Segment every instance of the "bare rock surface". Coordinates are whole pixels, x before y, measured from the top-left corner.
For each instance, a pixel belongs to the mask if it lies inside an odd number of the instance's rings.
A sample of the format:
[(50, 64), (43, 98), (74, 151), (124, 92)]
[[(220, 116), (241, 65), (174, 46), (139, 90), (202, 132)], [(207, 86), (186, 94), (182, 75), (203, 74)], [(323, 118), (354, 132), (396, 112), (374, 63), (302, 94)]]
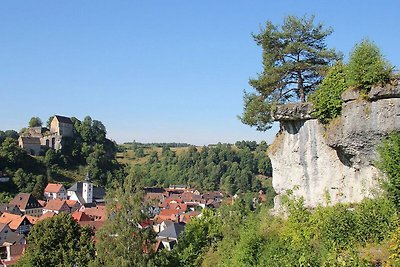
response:
[[(296, 116), (292, 119), (282, 115), (274, 117), (281, 123), (281, 130), (274, 142), (270, 147), (269, 152), (273, 168), (273, 186), (278, 195), (276, 199), (276, 209), (279, 205), (281, 196), (292, 190), (294, 196), (303, 197), (307, 206), (314, 207), (318, 205), (354, 202), (358, 202), (367, 197), (373, 197), (379, 190), (379, 180), (380, 174), (374, 165), (377, 158), (376, 148), (383, 138), (392, 132), (400, 130), (400, 87), (390, 87), (380, 88), (376, 87), (372, 89), (369, 95), (370, 100), (364, 100), (353, 92), (343, 94), (348, 100), (344, 103), (341, 117), (334, 120), (326, 127), (308, 115)], [(302, 111), (296, 106), (294, 114), (307, 114)], [(282, 114), (291, 114), (289, 110)]]

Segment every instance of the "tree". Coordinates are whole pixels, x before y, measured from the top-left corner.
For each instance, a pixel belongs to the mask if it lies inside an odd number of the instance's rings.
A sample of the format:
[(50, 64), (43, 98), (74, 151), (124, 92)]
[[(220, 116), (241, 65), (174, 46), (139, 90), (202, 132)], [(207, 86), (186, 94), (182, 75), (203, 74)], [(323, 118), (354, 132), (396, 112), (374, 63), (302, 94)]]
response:
[(97, 257), (92, 266), (118, 266), (122, 267), (149, 266), (153, 256), (152, 250), (154, 238), (152, 229), (139, 229), (138, 225), (141, 221), (146, 219), (145, 215), (142, 211), (143, 198), (144, 194), (141, 185), (143, 178), (138, 172), (132, 172), (125, 180), (121, 186), (116, 183), (114, 185), (114, 189), (107, 192), (107, 209), (110, 215), (104, 227), (97, 233), (98, 241), (96, 245), (97, 253)]
[(305, 102), (307, 94), (315, 90), (316, 86), (320, 83), (325, 73), (333, 61), (340, 58), (338, 54), (333, 50), (329, 50), (325, 43), (325, 39), (334, 31), (330, 28), (325, 29), (322, 23), (314, 24), (314, 16), (298, 18), (294, 16), (287, 16), (281, 26), (274, 25), (271, 21), (267, 21), (266, 26), (259, 34), (253, 35), (254, 39), (263, 49), (263, 72), (259, 75), (258, 79), (250, 79), (249, 83), (256, 91), (256, 93), (245, 93), (244, 100), (244, 112), (241, 118), (243, 123), (253, 126), (257, 126), (257, 130), (261, 130), (265, 131), (271, 127), (271, 123), (270, 112), (274, 105), (289, 102), (298, 101)]
[(32, 228), (28, 237), (29, 247), (16, 266), (88, 266), (89, 261), (94, 257), (95, 253), (93, 241), (91, 240), (93, 233), (91, 229), (82, 227), (68, 214), (62, 213), (58, 215), (41, 221)]
[(389, 82), (391, 78), (392, 74), (393, 68), (388, 61), (384, 58), (379, 49), (374, 43), (368, 40), (363, 40), (361, 43), (356, 45), (351, 52), (349, 62), (347, 67), (348, 81), (349, 86), (356, 87), (363, 89), (369, 90), (373, 85), (381, 84), (385, 84)]
[(0, 146), (1, 144), (5, 139), (6, 137), (5, 132), (0, 130)]
[(222, 222), (221, 217), (217, 216), (212, 210), (204, 209), (201, 218), (193, 218), (186, 224), (185, 229), (179, 238), (175, 253), (180, 262), (181, 266), (201, 266), (202, 256), (213, 244), (219, 241), (223, 238), (222, 231)]
[(42, 126), (42, 122), (40, 118), (38, 117), (32, 117), (29, 122), (29, 127), (40, 127)]
[(47, 128), (50, 129), (51, 127), (51, 123), (54, 117), (55, 116), (50, 116), (47, 121), (46, 124)]
[(313, 114), (315, 116), (324, 124), (328, 123), (332, 119), (336, 117), (340, 116), (342, 108), (343, 101), (341, 95), (347, 87), (345, 67), (342, 63), (338, 63), (331, 68), (323, 81), (316, 91), (310, 97), (310, 99), (313, 104), (314, 109)]
[(7, 130), (3, 133), (5, 133), (5, 137), (7, 137), (17, 140), (19, 138), (19, 134), (14, 130)]

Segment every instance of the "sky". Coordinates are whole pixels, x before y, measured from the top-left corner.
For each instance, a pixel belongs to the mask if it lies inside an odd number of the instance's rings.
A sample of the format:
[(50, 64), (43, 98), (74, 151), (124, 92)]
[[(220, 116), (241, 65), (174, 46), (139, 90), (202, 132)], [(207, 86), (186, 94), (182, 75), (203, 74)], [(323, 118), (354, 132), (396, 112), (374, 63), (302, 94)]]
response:
[(396, 0), (371, 1), (365, 0), (340, 1), (310, 0), (202, 0), (148, 0), (144, 1), (128, 0), (109, 1), (97, 0), (70, 0), (66, 1), (42, 0), (1, 0), (0, 8), (0, 130), (14, 129), (18, 131), (27, 125), (31, 117), (38, 116), (45, 122), (54, 114), (74, 117), (81, 119), (88, 115), (104, 124), (107, 129), (107, 137), (119, 143), (134, 141), (141, 142), (184, 142), (196, 145), (203, 145), (221, 142), (233, 143), (239, 140), (251, 140), (272, 142), (279, 127), (276, 123), (270, 131), (262, 132), (241, 123), (237, 117), (243, 111), (243, 91), (253, 91), (247, 81), (262, 71), (261, 50), (252, 39), (252, 33), (258, 33), (267, 20), (280, 25), (286, 15), (305, 16), (315, 15), (315, 20), (333, 28), (334, 32), (327, 40), (328, 47), (342, 52), (347, 57), (353, 46), (364, 38), (368, 38), (377, 44), (387, 59), (395, 66), (400, 66), (400, 40), (398, 14), (400, 10), (400, 2)]

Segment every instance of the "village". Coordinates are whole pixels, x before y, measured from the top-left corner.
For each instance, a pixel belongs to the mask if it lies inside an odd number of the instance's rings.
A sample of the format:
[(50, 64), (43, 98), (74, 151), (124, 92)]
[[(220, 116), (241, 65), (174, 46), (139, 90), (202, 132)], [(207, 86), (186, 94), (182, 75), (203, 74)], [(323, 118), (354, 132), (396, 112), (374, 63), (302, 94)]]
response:
[[(108, 215), (105, 204), (105, 189), (93, 185), (87, 176), (83, 182), (77, 182), (67, 189), (63, 184), (49, 183), (44, 192), (44, 200), (38, 200), (32, 194), (24, 193), (19, 193), (9, 203), (0, 205), (0, 253), (2, 266), (9, 266), (17, 262), (29, 244), (26, 238), (31, 227), (42, 220), (56, 216), (61, 213), (68, 213), (79, 225), (91, 227), (95, 233), (107, 222)], [(217, 191), (201, 193), (184, 185), (172, 185), (167, 188), (156, 188), (152, 187), (144, 188), (145, 209), (150, 218), (137, 224), (139, 229), (152, 227), (157, 235), (157, 241), (154, 248), (156, 252), (162, 249), (172, 250), (176, 244), (180, 233), (184, 230), (185, 224), (195, 217), (201, 217), (203, 208), (218, 208), (224, 199), (223, 193)], [(226, 202), (234, 200), (226, 198)]]

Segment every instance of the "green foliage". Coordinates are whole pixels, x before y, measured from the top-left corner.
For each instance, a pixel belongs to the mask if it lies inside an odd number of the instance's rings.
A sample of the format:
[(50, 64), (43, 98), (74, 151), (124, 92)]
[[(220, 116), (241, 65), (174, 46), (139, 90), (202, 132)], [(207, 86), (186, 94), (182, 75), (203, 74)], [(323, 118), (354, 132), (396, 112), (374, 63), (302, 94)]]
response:
[(243, 123), (253, 126), (257, 126), (257, 130), (265, 130), (271, 127), (271, 109), (275, 103), (283, 103), (297, 101), (305, 101), (307, 95), (314, 90), (321, 80), (331, 63), (339, 57), (335, 51), (327, 49), (325, 40), (332, 32), (332, 28), (325, 29), (322, 23), (314, 24), (314, 16), (300, 18), (293, 16), (287, 16), (284, 20), (283, 25), (274, 25), (271, 21), (267, 21), (266, 26), (259, 34), (253, 36), (258, 45), (262, 46), (263, 54), (263, 72), (259, 75), (257, 79), (252, 79), (248, 82), (256, 90), (256, 94), (251, 94), (245, 93), (244, 102), (244, 111), (241, 119)]
[[(0, 131), (0, 171), (7, 173), (12, 178), (12, 182), (6, 184), (0, 188), (0, 193), (6, 193), (13, 195), (19, 192), (33, 193), (37, 198), (43, 198), (43, 190), (48, 180), (58, 179), (62, 176), (63, 182), (67, 180), (72, 181), (70, 177), (63, 176), (65, 172), (74, 173), (83, 168), (81, 166), (87, 166), (85, 171), (90, 173), (92, 181), (98, 185), (106, 186), (113, 180), (122, 180), (126, 175), (124, 167), (116, 161), (116, 144), (105, 137), (107, 132), (101, 121), (93, 120), (88, 116), (81, 122), (75, 118), (70, 118), (74, 125), (74, 137), (62, 137), (62, 150), (56, 151), (49, 149), (45, 150), (44, 157), (31, 157), (17, 145), (18, 133), (12, 130)], [(31, 125), (40, 125), (38, 118), (33, 117)], [(52, 116), (48, 122), (51, 122)]]
[(7, 137), (16, 140), (19, 138), (19, 134), (14, 130), (6, 130), (4, 133), (4, 135), (7, 139)]
[(134, 150), (136, 157), (141, 158), (143, 158), (145, 155), (143, 147), (138, 147)]
[(0, 203), (9, 203), (13, 198), (13, 197), (10, 193), (6, 192), (0, 192)]
[(398, 214), (394, 203), (385, 197), (381, 197), (376, 199), (366, 199), (358, 205), (354, 212), (355, 219), (356, 223), (356, 237), (357, 241), (362, 242), (374, 242), (378, 243), (382, 241), (387, 237), (388, 233), (392, 232), (398, 225)]
[(174, 252), (179, 260), (181, 266), (201, 266), (202, 255), (215, 243), (222, 239), (222, 219), (217, 216), (215, 212), (207, 209), (204, 209), (201, 218), (192, 218), (186, 225), (184, 231), (179, 238), (177, 247)]
[(347, 68), (347, 73), (348, 85), (352, 87), (356, 87), (361, 89), (368, 90), (374, 85), (381, 85), (386, 84), (391, 80), (393, 68), (388, 61), (384, 58), (379, 49), (374, 43), (368, 40), (363, 40), (362, 42), (356, 45), (351, 52), (349, 62)]
[(49, 130), (51, 127), (51, 123), (54, 117), (55, 116), (50, 116), (47, 121), (46, 124), (46, 126)]
[(62, 213), (52, 218), (46, 219), (37, 223), (31, 230), (28, 239), (29, 245), (27, 250), (19, 261), (17, 266), (88, 266), (89, 261), (93, 258), (95, 254), (94, 245), (91, 239), (93, 234), (89, 228), (83, 228), (68, 214)]
[(151, 151), (147, 162), (136, 166), (141, 172), (146, 173), (144, 180), (146, 186), (168, 186), (172, 184), (187, 184), (193, 187), (205, 190), (222, 190), (232, 195), (238, 192), (257, 191), (261, 189), (265, 190), (256, 176), (260, 174), (268, 176), (272, 176), (272, 167), (269, 159), (266, 153), (266, 144), (254, 147), (252, 152), (247, 146), (241, 149), (235, 148), (228, 144), (218, 144), (214, 146), (204, 147), (200, 150), (193, 146), (178, 155), (169, 149), (163, 149), (161, 158), (155, 151)]
[[(141, 210), (143, 201), (142, 178), (142, 174), (132, 171), (124, 181), (122, 185), (115, 182), (113, 188), (107, 192), (107, 209), (109, 213), (109, 217), (103, 228), (96, 234), (99, 240), (96, 244), (97, 257), (91, 266), (121, 266), (119, 267), (150, 266), (153, 264), (153, 254), (152, 250), (155, 239), (152, 229), (138, 229), (138, 223), (147, 218)], [(159, 261), (163, 262), (161, 258), (156, 260)]]
[(266, 102), (263, 97), (255, 94), (245, 93), (244, 98), (244, 110), (242, 116), (239, 117), (242, 123), (252, 126), (255, 126), (258, 131), (266, 131), (272, 127), (272, 120), (271, 113), (272, 107), (271, 103)]
[(328, 123), (332, 119), (340, 116), (342, 108), (343, 101), (341, 95), (347, 87), (346, 78), (345, 66), (341, 63), (337, 63), (328, 71), (327, 75), (318, 88), (312, 95), (310, 95), (309, 99), (313, 104), (314, 110), (312, 115), (313, 115), (317, 118), (324, 124)]
[(400, 149), (400, 133), (392, 133), (389, 137), (383, 140), (381, 145), (378, 148), (379, 159), (376, 165), (382, 172), (386, 174), (386, 179), (383, 180), (383, 186), (387, 193), (389, 198), (390, 198), (399, 210), (400, 206)]
[(42, 126), (42, 122), (40, 118), (38, 117), (32, 117), (29, 122), (29, 127), (40, 127)]
[(390, 243), (391, 243), (390, 248), (391, 253), (388, 266), (400, 266), (400, 227), (399, 227), (392, 233)]
[[(340, 204), (330, 207), (318, 207), (313, 211), (304, 207), (302, 200), (290, 201), (286, 202), (287, 219), (270, 215), (268, 210), (263, 209), (259, 212), (240, 211), (231, 207), (228, 213), (233, 214), (234, 210), (242, 214), (240, 221), (235, 221), (231, 216), (225, 217), (223, 209), (220, 215), (222, 219), (222, 239), (214, 244), (203, 257), (202, 266), (375, 266), (372, 262), (387, 261), (374, 254), (366, 256), (360, 252), (366, 244), (373, 244), (378, 249), (396, 227), (398, 218), (393, 204), (383, 197), (375, 199), (367, 199), (355, 206)], [(395, 234), (392, 244), (393, 259), (399, 256), (399, 239)], [(229, 224), (230, 228), (223, 228)]]

